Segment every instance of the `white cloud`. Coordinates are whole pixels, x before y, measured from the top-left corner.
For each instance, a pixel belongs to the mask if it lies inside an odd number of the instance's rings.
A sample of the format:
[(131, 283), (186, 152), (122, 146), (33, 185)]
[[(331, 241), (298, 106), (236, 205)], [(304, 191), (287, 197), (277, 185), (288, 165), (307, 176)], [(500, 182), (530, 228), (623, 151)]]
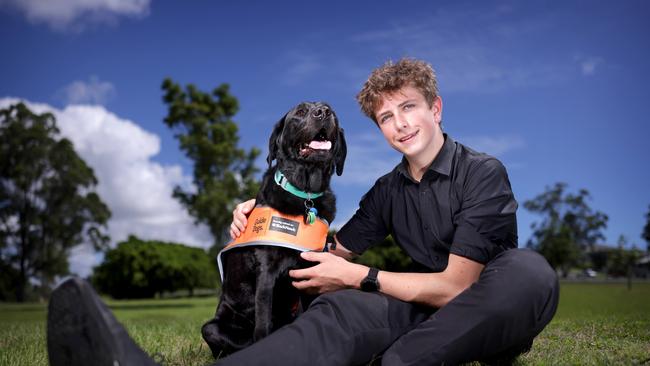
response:
[[(117, 116), (101, 106), (72, 105), (60, 110), (45, 104), (26, 102), (35, 113), (42, 113), (48, 111), (54, 114), (62, 134), (73, 142), (77, 152), (93, 169), (99, 181), (97, 190), (101, 198), (109, 207), (113, 215), (107, 227), (113, 244), (126, 239), (130, 233), (142, 238), (178, 242), (194, 246), (207, 247), (212, 243), (212, 238), (206, 226), (194, 226), (193, 221), (186, 211), (171, 195), (174, 186), (179, 185), (187, 188), (191, 186), (191, 177), (184, 175), (180, 166), (174, 165), (163, 165), (151, 160), (160, 150), (160, 140), (158, 136), (144, 130), (134, 122)], [(92, 267), (98, 263), (98, 258), (92, 250), (80, 247), (74, 250), (70, 259), (72, 271), (82, 275), (87, 275)], [(0, 109), (19, 101), (14, 98), (1, 98)]]
[(0, 0), (0, 6), (7, 6), (15, 8), (24, 13), (29, 20), (36, 23), (45, 23), (54, 29), (59, 30), (67, 29), (70, 27), (81, 27), (83, 23), (104, 23), (114, 21), (117, 16), (146, 16), (149, 11), (150, 0)]
[(83, 81), (75, 81), (65, 87), (58, 93), (64, 100), (65, 104), (79, 104), (83, 103), (94, 104), (106, 104), (115, 94), (115, 88), (112, 83), (100, 80), (95, 76), (91, 76), (87, 82)]

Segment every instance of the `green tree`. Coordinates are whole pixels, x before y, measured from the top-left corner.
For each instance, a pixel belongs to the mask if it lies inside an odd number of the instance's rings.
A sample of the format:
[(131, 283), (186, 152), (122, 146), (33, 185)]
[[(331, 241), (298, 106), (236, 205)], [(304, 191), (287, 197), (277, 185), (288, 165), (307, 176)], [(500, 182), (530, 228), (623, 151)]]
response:
[(646, 247), (646, 251), (650, 252), (650, 206), (649, 204), (648, 211), (645, 216), (646, 218), (646, 223), (643, 229), (643, 231), (641, 237), (645, 240), (647, 245)]
[(533, 233), (527, 245), (541, 253), (549, 262), (554, 269), (561, 269), (565, 278), (570, 268), (579, 264), (581, 260), (585, 259), (587, 251), (593, 251), (596, 241), (604, 239), (602, 231), (607, 225), (608, 217), (603, 213), (592, 209), (587, 202), (590, 198), (589, 192), (585, 189), (580, 189), (577, 194), (566, 193), (566, 183), (556, 183), (554, 187), (547, 187), (545, 192), (530, 200), (524, 202), (524, 207), (528, 210), (543, 216), (540, 223), (534, 222), (531, 226)]
[(91, 242), (97, 250), (106, 247), (109, 238), (104, 233), (105, 225), (110, 216), (110, 211), (94, 191), (97, 181), (93, 171), (76, 153), (70, 140), (60, 137), (54, 115), (47, 113), (36, 115), (22, 103), (0, 110), (0, 258), (4, 264), (13, 267), (17, 272), (17, 282), (15, 286), (15, 299), (22, 302), (25, 298), (25, 290), (29, 279), (37, 279), (44, 288), (48, 288), (54, 277), (68, 272), (68, 255), (71, 248), (84, 242)]
[(380, 243), (369, 249), (353, 261), (371, 267), (394, 272), (407, 272), (413, 269), (413, 262), (409, 256), (396, 244), (392, 236), (389, 236)]
[(254, 177), (258, 170), (254, 165), (255, 160), (261, 152), (256, 148), (246, 151), (237, 147), (238, 139), (238, 126), (232, 119), (239, 109), (238, 100), (230, 93), (228, 84), (219, 85), (211, 94), (200, 91), (192, 83), (183, 89), (169, 78), (163, 81), (164, 101), (168, 107), (168, 114), (163, 121), (175, 132), (175, 136), (179, 141), (181, 149), (193, 163), (193, 189), (187, 191), (178, 185), (172, 194), (182, 203), (197, 222), (206, 224), (210, 229), (215, 241), (212, 251), (218, 250), (228, 240), (227, 231), (232, 219), (232, 212), (236, 203), (255, 196), (260, 184)]
[(617, 248), (610, 251), (607, 269), (608, 275), (616, 277), (631, 276), (632, 269), (637, 260), (640, 258), (641, 254), (634, 245), (631, 249), (627, 249), (627, 239), (624, 235), (620, 235), (617, 244)]
[(118, 244), (116, 248), (107, 251), (104, 262), (95, 269), (92, 281), (101, 292), (108, 294), (115, 298), (151, 298), (158, 294), (185, 289), (189, 290), (191, 296), (196, 288), (214, 288), (218, 281), (216, 267), (210, 256), (202, 248), (193, 248), (180, 244), (155, 241), (143, 241), (134, 236), (130, 236), (127, 240)]

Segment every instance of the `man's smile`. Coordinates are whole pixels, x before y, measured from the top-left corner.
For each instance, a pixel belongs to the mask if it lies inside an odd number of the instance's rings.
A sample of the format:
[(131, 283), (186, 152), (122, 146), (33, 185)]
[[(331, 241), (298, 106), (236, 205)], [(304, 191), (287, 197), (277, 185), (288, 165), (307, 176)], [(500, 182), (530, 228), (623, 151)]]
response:
[(419, 132), (419, 130), (416, 130), (416, 131), (398, 139), (399, 142), (402, 143), (411, 141)]

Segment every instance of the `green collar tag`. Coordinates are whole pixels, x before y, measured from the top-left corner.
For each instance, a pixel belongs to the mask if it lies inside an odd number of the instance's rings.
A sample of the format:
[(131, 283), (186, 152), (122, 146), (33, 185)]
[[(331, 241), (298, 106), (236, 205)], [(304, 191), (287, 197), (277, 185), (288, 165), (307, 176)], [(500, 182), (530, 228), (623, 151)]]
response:
[(283, 174), (278, 170), (276, 170), (275, 177), (275, 182), (285, 190), (294, 195), (301, 198), (306, 199), (310, 199), (317, 198), (323, 195), (323, 192), (315, 193), (305, 192), (300, 190), (290, 183)]

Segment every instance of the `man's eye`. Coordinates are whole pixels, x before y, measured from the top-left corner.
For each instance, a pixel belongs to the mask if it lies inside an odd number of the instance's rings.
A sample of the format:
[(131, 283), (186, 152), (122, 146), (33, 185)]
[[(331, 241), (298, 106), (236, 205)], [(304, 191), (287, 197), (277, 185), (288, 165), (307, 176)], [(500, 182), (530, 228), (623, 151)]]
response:
[(416, 106), (413, 104), (408, 104), (406, 105), (405, 105), (403, 109), (406, 110), (410, 109)]

